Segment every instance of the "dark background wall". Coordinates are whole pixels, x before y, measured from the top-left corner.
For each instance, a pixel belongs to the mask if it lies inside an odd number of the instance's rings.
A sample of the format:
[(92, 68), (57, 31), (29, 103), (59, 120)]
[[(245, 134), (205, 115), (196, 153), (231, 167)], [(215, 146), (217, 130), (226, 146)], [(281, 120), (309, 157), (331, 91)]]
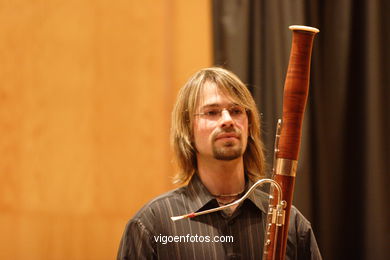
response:
[(381, 0), (345, 0), (315, 1), (213, 0), (214, 64), (229, 68), (239, 75), (250, 88), (262, 114), (264, 140), (268, 151), (268, 161), (271, 165), (276, 121), (281, 117), (283, 86), (290, 52), (291, 36), (288, 26), (294, 24), (310, 25), (319, 28), (320, 32), (315, 39), (312, 60), (310, 93), (305, 117), (294, 203), (312, 223), (324, 259), (386, 259), (388, 254), (387, 246), (390, 240), (390, 211), (386, 204), (390, 197), (390, 152), (390, 139), (388, 134), (390, 129), (390, 89), (389, 22), (390, 1)]

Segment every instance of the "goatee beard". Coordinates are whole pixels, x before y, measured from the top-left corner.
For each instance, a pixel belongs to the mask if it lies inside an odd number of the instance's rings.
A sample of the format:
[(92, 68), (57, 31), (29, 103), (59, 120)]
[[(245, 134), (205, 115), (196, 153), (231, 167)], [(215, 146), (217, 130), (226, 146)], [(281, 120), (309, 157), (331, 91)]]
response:
[(227, 143), (222, 147), (218, 148), (215, 146), (213, 146), (213, 155), (215, 159), (219, 160), (230, 161), (238, 158), (242, 156), (242, 145), (240, 144), (234, 147), (232, 146), (235, 145), (231, 143)]
[[(212, 149), (213, 149), (213, 155), (215, 159), (219, 160), (230, 161), (238, 158), (243, 155), (242, 148), (241, 137), (241, 133), (233, 128), (233, 127), (217, 132), (215, 135), (214, 141)], [(239, 140), (238, 144), (235, 144), (235, 142), (227, 142), (223, 143), (221, 147), (217, 147), (215, 143), (215, 140), (218, 135), (224, 133), (230, 133), (228, 132), (233, 132), (237, 134), (239, 136)]]

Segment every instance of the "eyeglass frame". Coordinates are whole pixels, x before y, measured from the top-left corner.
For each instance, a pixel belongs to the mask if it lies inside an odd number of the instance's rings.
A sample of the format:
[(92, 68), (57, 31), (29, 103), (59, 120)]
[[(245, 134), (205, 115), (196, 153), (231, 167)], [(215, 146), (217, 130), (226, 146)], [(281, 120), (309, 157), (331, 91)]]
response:
[[(217, 110), (217, 114), (215, 115), (209, 115), (208, 113), (213, 111), (211, 111), (199, 113), (192, 114), (195, 116), (204, 116), (207, 118), (205, 119), (214, 120), (218, 120), (222, 117), (222, 113), (223, 111), (227, 111), (232, 119), (239, 119), (239, 117), (244, 115), (248, 116), (247, 114), (250, 110), (237, 104), (233, 105), (229, 106), (231, 107), (223, 107), (223, 108), (216, 106), (212, 106), (212, 108), (210, 109)], [(237, 109), (238, 107), (241, 113), (237, 115), (234, 115), (233, 109)], [(215, 118), (211, 118), (214, 116), (215, 116)]]

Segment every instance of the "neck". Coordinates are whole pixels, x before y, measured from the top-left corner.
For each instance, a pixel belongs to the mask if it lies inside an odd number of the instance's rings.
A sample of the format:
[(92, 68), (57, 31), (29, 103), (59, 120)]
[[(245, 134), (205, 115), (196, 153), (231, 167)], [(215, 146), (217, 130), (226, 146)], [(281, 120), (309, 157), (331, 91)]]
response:
[(245, 185), (245, 181), (243, 159), (242, 157), (229, 161), (214, 160), (209, 161), (198, 157), (198, 170), (199, 176), (203, 184), (204, 184), (211, 194), (226, 195), (238, 193), (244, 189)]

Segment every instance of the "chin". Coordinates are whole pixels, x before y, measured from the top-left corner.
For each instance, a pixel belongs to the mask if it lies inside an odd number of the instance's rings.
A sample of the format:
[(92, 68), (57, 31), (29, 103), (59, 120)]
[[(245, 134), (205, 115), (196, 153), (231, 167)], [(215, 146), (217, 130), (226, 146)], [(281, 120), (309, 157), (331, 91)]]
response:
[(230, 161), (234, 160), (243, 156), (241, 149), (236, 149), (229, 151), (224, 150), (226, 149), (222, 149), (220, 150), (214, 150), (213, 153), (215, 159), (219, 160)]

